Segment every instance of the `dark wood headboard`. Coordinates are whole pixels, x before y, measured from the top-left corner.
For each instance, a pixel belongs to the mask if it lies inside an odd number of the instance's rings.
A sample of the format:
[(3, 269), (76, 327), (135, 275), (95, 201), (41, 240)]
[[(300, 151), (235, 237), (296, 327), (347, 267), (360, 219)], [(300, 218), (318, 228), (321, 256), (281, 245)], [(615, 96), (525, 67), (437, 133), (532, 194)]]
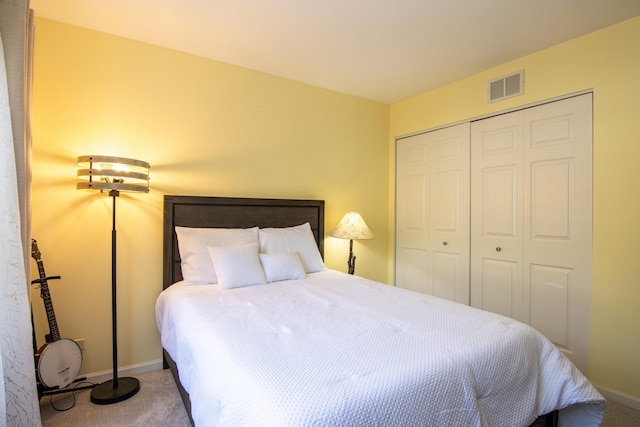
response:
[(164, 195), (163, 251), (163, 289), (182, 279), (180, 259), (175, 230), (175, 226), (207, 228), (217, 228), (284, 227), (295, 226), (309, 221), (321, 254), (323, 257), (324, 229), (324, 200), (263, 199)]

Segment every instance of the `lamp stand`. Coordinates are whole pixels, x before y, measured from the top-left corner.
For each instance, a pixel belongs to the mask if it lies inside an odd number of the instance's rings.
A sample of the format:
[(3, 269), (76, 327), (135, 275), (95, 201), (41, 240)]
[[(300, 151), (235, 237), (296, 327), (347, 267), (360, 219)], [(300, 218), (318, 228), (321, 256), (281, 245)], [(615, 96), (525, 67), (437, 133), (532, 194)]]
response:
[(116, 268), (116, 199), (119, 195), (119, 190), (111, 190), (108, 195), (113, 198), (112, 219), (112, 269), (111, 273), (112, 277), (112, 334), (113, 366), (113, 379), (106, 381), (95, 386), (91, 392), (90, 399), (93, 403), (100, 404), (107, 404), (116, 403), (128, 399), (137, 393), (141, 387), (138, 379), (130, 377), (118, 378), (117, 349), (117, 327)]
[(348, 274), (349, 274), (353, 275), (355, 271), (355, 265), (356, 257), (353, 252), (353, 241), (354, 240), (350, 239), (350, 246), (348, 262)]

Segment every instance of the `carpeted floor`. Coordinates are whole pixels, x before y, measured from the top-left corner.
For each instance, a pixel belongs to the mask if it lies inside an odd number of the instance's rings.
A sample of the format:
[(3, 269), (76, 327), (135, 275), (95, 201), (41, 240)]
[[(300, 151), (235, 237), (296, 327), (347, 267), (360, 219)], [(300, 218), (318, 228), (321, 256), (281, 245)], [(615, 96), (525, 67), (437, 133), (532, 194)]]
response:
[(614, 402), (608, 402), (607, 412), (604, 421), (601, 425), (603, 427), (640, 427), (640, 411), (628, 407)]
[[(90, 402), (88, 389), (75, 393), (75, 406), (66, 411), (55, 410), (54, 406), (59, 409), (67, 408), (74, 404), (74, 398), (71, 393), (62, 394), (50, 397), (43, 397), (40, 402), (42, 425), (46, 427), (64, 426), (83, 427), (107, 427), (138, 426), (169, 427), (186, 427), (190, 426), (189, 420), (170, 372), (166, 370), (149, 372), (135, 376), (141, 381), (141, 389), (136, 395), (125, 401), (109, 405), (97, 405)], [(640, 427), (640, 411), (613, 402), (609, 402), (606, 416), (602, 426), (607, 427)]]
[(169, 369), (149, 372), (135, 376), (141, 383), (140, 391), (135, 395), (127, 400), (113, 404), (105, 405), (97, 405), (92, 403), (89, 398), (90, 390), (84, 390), (75, 393), (75, 406), (65, 411), (60, 411), (53, 408), (64, 409), (74, 404), (74, 398), (71, 393), (43, 397), (40, 401), (41, 418), (43, 426), (103, 427), (145, 426), (152, 427), (189, 427), (190, 423)]

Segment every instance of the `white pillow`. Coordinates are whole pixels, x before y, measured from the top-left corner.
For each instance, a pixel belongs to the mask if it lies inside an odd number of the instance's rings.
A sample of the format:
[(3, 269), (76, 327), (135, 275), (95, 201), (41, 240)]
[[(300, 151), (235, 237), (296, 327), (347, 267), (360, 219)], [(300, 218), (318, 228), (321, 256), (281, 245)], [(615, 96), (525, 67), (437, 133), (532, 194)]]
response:
[(193, 228), (176, 226), (175, 229), (178, 240), (178, 246), (180, 254), (183, 280), (189, 284), (206, 284), (219, 282), (207, 248), (211, 247), (230, 246), (251, 243), (258, 243), (258, 228), (238, 229), (210, 228)]
[(277, 252), (275, 253), (261, 253), (259, 256), (268, 283), (285, 280), (289, 280), (304, 279), (306, 276), (304, 268), (297, 253), (295, 252)]
[(260, 262), (257, 242), (243, 245), (216, 247), (208, 247), (208, 251), (214, 266), (217, 273), (219, 287), (224, 290), (234, 288), (254, 285), (265, 284), (266, 280), (265, 275)]
[(309, 222), (298, 226), (282, 228), (263, 228), (258, 231), (260, 247), (260, 253), (289, 252), (297, 252), (304, 267), (306, 273), (310, 273), (324, 270), (325, 267), (312, 231)]

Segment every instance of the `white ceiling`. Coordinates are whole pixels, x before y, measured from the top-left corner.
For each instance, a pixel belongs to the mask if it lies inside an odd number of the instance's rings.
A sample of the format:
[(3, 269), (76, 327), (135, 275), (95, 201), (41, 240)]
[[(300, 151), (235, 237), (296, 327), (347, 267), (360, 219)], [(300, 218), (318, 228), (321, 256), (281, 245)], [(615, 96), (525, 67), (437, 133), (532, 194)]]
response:
[(384, 103), (397, 102), (500, 64), (636, 16), (640, 15), (640, 0), (302, 0), (30, 0), (36, 16), (112, 34), (209, 58)]

